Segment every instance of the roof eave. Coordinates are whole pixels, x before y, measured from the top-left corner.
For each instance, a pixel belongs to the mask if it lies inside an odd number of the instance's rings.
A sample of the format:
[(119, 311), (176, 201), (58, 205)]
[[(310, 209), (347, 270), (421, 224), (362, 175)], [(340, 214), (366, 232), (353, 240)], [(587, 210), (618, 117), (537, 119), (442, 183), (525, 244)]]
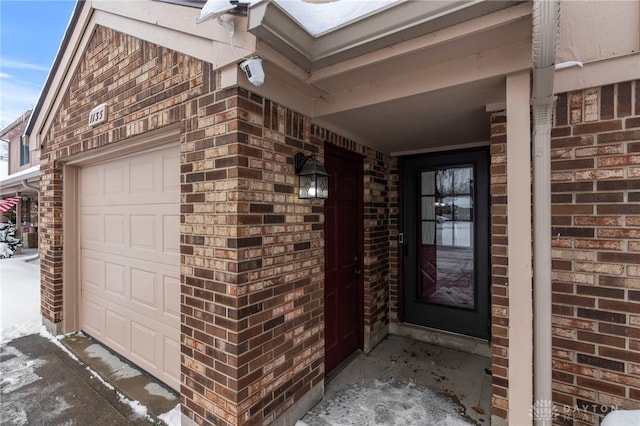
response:
[(417, 37), (481, 16), (509, 7), (522, 2), (515, 0), (492, 1), (476, 0), (458, 0), (444, 5), (440, 2), (407, 1), (395, 4), (380, 12), (316, 37), (310, 34), (275, 2), (261, 2), (249, 8), (247, 30), (308, 72), (336, 64), (345, 60), (388, 47), (409, 39)]

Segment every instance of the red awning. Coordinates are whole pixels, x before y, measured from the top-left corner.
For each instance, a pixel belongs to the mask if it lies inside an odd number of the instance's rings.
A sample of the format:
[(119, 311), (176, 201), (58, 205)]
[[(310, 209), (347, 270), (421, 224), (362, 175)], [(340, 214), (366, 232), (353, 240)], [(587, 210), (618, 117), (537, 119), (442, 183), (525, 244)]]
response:
[(20, 195), (16, 197), (12, 197), (1, 200), (0, 201), (0, 212), (3, 213), (8, 211), (9, 210), (17, 203), (21, 200), (21, 199)]

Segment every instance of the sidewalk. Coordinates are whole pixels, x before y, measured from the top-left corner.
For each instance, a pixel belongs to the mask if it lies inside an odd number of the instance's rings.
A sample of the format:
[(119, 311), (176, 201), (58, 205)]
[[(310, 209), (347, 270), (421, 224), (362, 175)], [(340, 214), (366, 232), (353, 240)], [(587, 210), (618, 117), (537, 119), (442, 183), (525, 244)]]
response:
[(1, 388), (2, 401), (0, 411), (3, 424), (18, 425), (148, 425), (152, 422), (141, 412), (136, 412), (134, 408), (121, 400), (115, 392), (98, 379), (82, 364), (75, 360), (48, 339), (37, 334), (16, 339), (0, 347), (0, 371), (2, 375)]

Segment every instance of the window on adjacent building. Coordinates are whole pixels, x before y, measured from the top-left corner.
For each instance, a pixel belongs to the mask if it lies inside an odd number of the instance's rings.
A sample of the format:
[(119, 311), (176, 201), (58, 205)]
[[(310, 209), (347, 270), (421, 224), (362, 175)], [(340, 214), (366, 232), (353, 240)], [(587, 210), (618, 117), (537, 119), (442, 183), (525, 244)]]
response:
[(20, 166), (23, 166), (30, 163), (30, 156), (29, 145), (27, 137), (23, 134), (20, 138)]

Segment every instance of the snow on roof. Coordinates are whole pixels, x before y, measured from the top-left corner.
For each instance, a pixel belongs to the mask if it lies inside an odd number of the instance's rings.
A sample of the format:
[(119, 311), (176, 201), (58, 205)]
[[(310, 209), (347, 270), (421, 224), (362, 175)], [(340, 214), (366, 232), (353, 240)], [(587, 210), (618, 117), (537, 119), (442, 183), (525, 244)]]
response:
[[(392, 5), (405, 0), (339, 0), (324, 2), (297, 0), (274, 0), (279, 6), (313, 36), (319, 36), (352, 23), (383, 10)], [(217, 17), (236, 8), (238, 4), (234, 4), (227, 0), (207, 0), (201, 11), (198, 23)], [(266, 0), (243, 0), (240, 4), (249, 6)]]
[(341, 0), (322, 3), (317, 3), (298, 0), (275, 0), (286, 12), (313, 36), (319, 36), (323, 34), (337, 29), (352, 23), (383, 10), (392, 5), (400, 2), (400, 0)]

